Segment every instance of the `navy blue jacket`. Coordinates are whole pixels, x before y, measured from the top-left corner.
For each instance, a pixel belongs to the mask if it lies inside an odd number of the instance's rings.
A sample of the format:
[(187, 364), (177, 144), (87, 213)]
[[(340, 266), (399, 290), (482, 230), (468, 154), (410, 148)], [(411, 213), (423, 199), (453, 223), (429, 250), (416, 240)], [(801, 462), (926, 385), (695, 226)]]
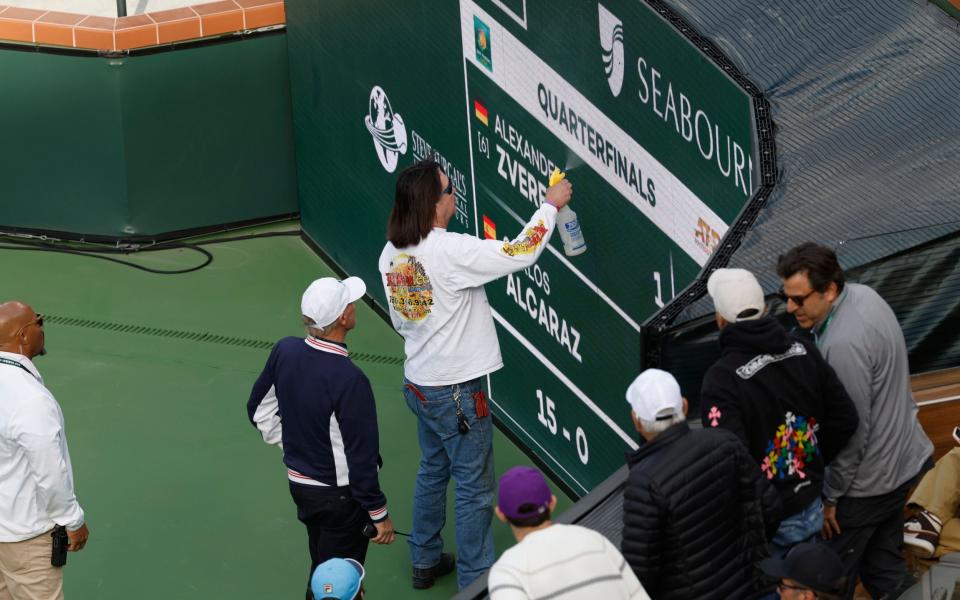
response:
[(291, 481), (310, 485), (317, 482), (334, 487), (349, 486), (352, 497), (377, 521), (387, 517), (386, 499), (378, 483), (379, 445), (376, 409), (371, 386), (366, 376), (347, 356), (345, 345), (321, 339), (286, 337), (275, 345), (261, 374), (254, 385), (247, 406), (250, 422), (262, 429), (265, 441), (272, 441), (267, 430), (282, 428), (283, 459)]

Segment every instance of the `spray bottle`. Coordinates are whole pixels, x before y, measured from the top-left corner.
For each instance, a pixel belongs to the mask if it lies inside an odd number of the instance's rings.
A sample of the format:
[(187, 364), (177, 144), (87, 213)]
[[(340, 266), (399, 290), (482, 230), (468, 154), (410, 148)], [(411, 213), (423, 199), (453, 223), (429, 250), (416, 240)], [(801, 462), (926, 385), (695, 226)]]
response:
[[(586, 245), (576, 213), (567, 206), (560, 209), (557, 216), (557, 222), (558, 232), (562, 241), (564, 249), (564, 253), (568, 256), (575, 256), (586, 252)], [(551, 174), (549, 180), (549, 186), (553, 186), (565, 177), (566, 174), (555, 168)]]

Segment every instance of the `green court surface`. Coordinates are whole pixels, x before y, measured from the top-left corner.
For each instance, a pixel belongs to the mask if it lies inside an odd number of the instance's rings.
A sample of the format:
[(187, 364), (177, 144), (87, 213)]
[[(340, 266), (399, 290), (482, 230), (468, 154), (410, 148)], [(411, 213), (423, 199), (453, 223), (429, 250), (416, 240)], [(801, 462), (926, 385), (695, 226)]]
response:
[[(48, 317), (46, 328), (48, 355), (35, 361), (45, 380), (63, 407), (79, 499), (86, 512), (92, 538), (84, 551), (70, 555), (65, 574), (68, 600), (117, 599), (302, 599), (309, 564), (304, 527), (296, 520), (279, 449), (264, 444), (246, 418), (245, 401), (274, 341), (286, 335), (304, 335), (299, 323), (299, 297), (311, 279), (334, 274), (298, 237), (272, 237), (207, 246), (216, 260), (203, 270), (181, 275), (158, 275), (99, 260), (56, 253), (0, 250), (0, 300), (22, 299)], [(402, 347), (400, 338), (368, 307), (358, 302), (358, 325), (347, 340), (355, 361), (370, 377), (377, 400), (384, 467), (380, 475), (396, 528), (409, 532), (413, 483), (419, 457), (414, 420), (400, 394)], [(455, 576), (444, 577), (433, 590), (417, 592), (410, 588), (408, 551), (403, 537), (389, 547), (371, 545), (366, 564), (368, 598), (449, 598), (455, 591)], [(129, 259), (152, 267), (175, 268), (199, 263), (199, 256), (187, 250), (171, 250)], [(498, 432), (495, 443), (498, 475), (513, 465), (531, 462)], [(497, 522), (494, 527), (498, 553), (514, 543), (507, 527)], [(445, 538), (453, 549), (452, 508)], [(296, 229), (294, 221), (267, 229)]]

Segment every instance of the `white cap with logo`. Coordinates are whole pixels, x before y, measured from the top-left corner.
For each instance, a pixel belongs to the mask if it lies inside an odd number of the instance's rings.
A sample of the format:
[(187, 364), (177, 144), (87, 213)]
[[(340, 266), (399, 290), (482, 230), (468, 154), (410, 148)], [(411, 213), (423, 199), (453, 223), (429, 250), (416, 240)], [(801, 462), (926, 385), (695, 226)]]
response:
[(674, 377), (669, 373), (659, 369), (651, 368), (644, 371), (631, 383), (626, 392), (626, 399), (639, 419), (649, 422), (671, 419), (683, 415), (683, 399), (679, 385)]
[(714, 302), (716, 310), (724, 320), (730, 323), (756, 319), (763, 317), (765, 306), (764, 294), (761, 287), (752, 273), (745, 269), (718, 269), (711, 274), (707, 283), (708, 292)]
[(349, 304), (365, 295), (366, 287), (362, 279), (355, 277), (349, 277), (341, 281), (331, 277), (314, 280), (303, 294), (301, 302), (301, 314), (312, 319), (318, 328), (323, 328), (331, 324), (341, 316)]

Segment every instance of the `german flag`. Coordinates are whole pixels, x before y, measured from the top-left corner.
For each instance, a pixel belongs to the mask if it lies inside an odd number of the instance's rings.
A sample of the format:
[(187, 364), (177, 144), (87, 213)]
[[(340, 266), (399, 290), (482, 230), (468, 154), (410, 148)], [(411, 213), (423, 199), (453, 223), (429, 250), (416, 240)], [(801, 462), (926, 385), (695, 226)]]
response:
[(483, 214), (483, 219), (484, 239), (497, 239), (496, 230), (496, 226), (494, 222), (487, 216)]
[(489, 126), (488, 113), (487, 109), (477, 100), (474, 101), (475, 114), (476, 118), (482, 122), (485, 126)]

